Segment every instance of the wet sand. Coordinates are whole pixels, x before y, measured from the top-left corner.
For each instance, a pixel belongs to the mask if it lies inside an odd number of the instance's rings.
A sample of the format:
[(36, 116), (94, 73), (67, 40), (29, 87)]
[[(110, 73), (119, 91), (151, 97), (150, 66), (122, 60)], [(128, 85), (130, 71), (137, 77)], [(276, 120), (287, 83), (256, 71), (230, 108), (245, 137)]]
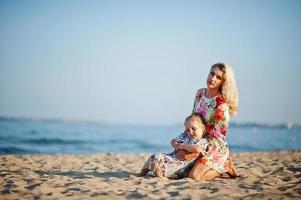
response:
[(241, 175), (238, 179), (217, 178), (211, 181), (204, 181), (198, 182), (188, 178), (177, 180), (173, 180), (148, 176), (144, 177), (136, 177), (137, 174), (150, 154), (120, 154), (108, 153), (89, 155), (8, 155), (0, 156), (0, 199), (119, 199), (301, 199), (301, 151), (288, 152), (288, 151), (276, 152), (236, 153), (232, 154), (233, 160)]

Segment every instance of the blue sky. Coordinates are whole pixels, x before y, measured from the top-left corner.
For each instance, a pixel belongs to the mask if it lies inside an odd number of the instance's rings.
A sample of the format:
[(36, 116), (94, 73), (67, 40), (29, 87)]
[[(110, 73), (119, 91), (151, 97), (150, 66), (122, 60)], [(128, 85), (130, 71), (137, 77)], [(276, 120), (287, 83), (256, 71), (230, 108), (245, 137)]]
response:
[(137, 0), (119, 1), (115, 0), (99, 1), (6, 1), (0, 0), (0, 115), (42, 118), (57, 118), (77, 120), (95, 120), (113, 123), (148, 124), (165, 124), (182, 123), (183, 119), (191, 112), (193, 99), (197, 89), (206, 86), (205, 81), (211, 65), (218, 61), (226, 61), (234, 67), (240, 96), (240, 111), (233, 121), (240, 122), (276, 123), (283, 122), (301, 122), (301, 93), (299, 88), (301, 44), (301, 2), (289, 0), (251, 1), (149, 1)]

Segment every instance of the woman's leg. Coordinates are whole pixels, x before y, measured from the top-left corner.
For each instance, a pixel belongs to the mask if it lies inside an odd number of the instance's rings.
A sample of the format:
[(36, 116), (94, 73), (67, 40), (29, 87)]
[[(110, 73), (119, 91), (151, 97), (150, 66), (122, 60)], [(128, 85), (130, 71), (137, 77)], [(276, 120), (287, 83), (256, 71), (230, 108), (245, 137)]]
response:
[(187, 176), (195, 180), (209, 180), (213, 179), (218, 176), (219, 176), (219, 173), (214, 170), (213, 170), (206, 165), (205, 164), (195, 163), (195, 164)]
[(203, 177), (203, 180), (211, 180), (219, 176), (219, 173), (214, 170), (211, 169), (207, 171)]

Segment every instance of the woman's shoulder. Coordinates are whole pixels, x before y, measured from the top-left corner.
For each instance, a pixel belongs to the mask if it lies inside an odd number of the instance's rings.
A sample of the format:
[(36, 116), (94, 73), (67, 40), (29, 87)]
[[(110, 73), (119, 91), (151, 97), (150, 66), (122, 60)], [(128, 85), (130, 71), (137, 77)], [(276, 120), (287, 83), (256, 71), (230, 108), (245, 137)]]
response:
[(197, 93), (205, 93), (207, 89), (208, 88), (201, 88), (197, 90)]
[(196, 94), (196, 99), (200, 99), (205, 93), (206, 92), (206, 88), (202, 88), (198, 89), (198, 90)]

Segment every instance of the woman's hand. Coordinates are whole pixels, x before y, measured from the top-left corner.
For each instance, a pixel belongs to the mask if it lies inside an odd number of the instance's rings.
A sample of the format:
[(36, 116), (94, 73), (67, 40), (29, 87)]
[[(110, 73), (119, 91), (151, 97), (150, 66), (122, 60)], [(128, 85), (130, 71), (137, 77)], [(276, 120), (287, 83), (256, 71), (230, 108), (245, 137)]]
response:
[(200, 154), (197, 152), (189, 152), (183, 149), (178, 149), (177, 152), (177, 158), (182, 161), (187, 160), (191, 160), (199, 156)]

